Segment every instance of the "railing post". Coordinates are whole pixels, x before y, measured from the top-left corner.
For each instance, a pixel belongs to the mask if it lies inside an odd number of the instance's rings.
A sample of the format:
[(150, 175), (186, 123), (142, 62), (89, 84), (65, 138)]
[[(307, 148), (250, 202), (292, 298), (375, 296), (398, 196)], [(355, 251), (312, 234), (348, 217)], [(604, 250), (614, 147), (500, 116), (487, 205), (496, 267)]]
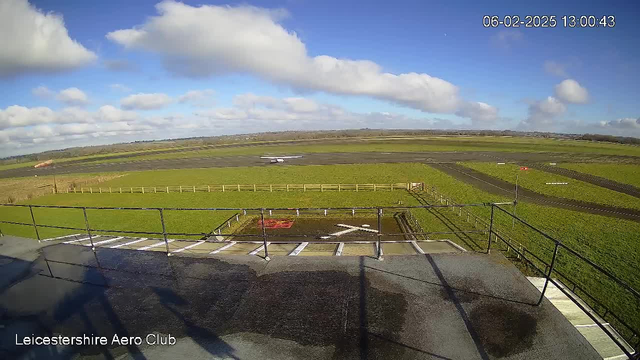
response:
[(268, 253), (267, 235), (266, 232), (264, 221), (264, 208), (262, 208), (261, 211), (261, 227), (263, 240), (263, 244), (265, 253), (265, 260), (269, 261), (270, 259)]
[(168, 243), (166, 228), (164, 220), (163, 211), (163, 209), (161, 208), (157, 209), (159, 210), (162, 227), (163, 237), (165, 242), (166, 248), (167, 256), (170, 256), (170, 253)]
[(34, 216), (33, 212), (32, 207), (33, 206), (29, 205), (30, 214), (31, 214), (32, 221), (37, 238), (40, 243), (40, 238), (39, 233), (36, 222)]
[(490, 225), (489, 230), (488, 243), (487, 254), (491, 253), (490, 252), (491, 246), (491, 239), (494, 217), (494, 206), (495, 205), (491, 204), (491, 208)]
[(544, 298), (545, 294), (548, 284), (550, 278), (552, 274), (559, 247), (559, 244), (556, 240), (555, 244), (554, 251), (551, 262), (549, 267), (549, 271), (547, 274), (544, 285), (542, 290), (541, 295), (536, 305), (537, 306), (539, 306), (542, 302)]
[(377, 259), (381, 261), (383, 260), (383, 255), (381, 246), (382, 226), (381, 220), (382, 210), (381, 208), (378, 208), (377, 215), (377, 225), (378, 229), (377, 238)]
[(88, 220), (88, 217), (86, 211), (86, 207), (83, 207), (83, 213), (85, 221), (86, 230), (88, 234), (92, 249), (94, 251), (96, 250), (92, 239), (92, 236)]

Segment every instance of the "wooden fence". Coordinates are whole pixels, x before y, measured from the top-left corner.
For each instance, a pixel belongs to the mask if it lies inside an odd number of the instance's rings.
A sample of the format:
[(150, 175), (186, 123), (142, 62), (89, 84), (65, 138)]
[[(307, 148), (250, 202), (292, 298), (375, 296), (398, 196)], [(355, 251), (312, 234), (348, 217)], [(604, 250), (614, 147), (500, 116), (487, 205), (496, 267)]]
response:
[(207, 192), (278, 192), (292, 192), (297, 191), (301, 192), (314, 191), (318, 192), (331, 191), (392, 191), (399, 190), (424, 189), (424, 183), (393, 183), (389, 184), (243, 184), (221, 185), (160, 186), (150, 187), (85, 187), (69, 189), (57, 192), (62, 193), (86, 193), (93, 194), (116, 193), (184, 193)]

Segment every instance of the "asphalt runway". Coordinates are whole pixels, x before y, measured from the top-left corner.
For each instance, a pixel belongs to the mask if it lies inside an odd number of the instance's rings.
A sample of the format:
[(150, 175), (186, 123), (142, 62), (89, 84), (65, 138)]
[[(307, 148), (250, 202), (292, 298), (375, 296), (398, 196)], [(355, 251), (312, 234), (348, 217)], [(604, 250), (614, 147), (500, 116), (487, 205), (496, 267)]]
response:
[[(499, 161), (525, 163), (554, 162), (611, 162), (640, 163), (640, 158), (635, 157), (592, 154), (543, 153), (478, 152), (396, 152), (386, 153), (372, 152), (350, 153), (314, 153), (304, 154), (303, 158), (286, 160), (284, 165), (318, 165), (372, 163), (451, 163), (467, 161)], [(272, 164), (256, 155), (241, 156), (144, 160), (134, 160), (106, 163), (86, 162), (57, 164), (52, 167), (36, 169), (32, 167), (11, 169), (0, 171), (0, 178), (23, 177), (38, 175), (42, 176), (59, 174), (138, 171), (161, 169), (212, 168), (223, 167), (270, 166), (277, 166), (281, 164)]]
[[(521, 201), (571, 210), (629, 220), (640, 222), (640, 210), (609, 206), (605, 205), (543, 195), (532, 191), (525, 188), (519, 187), (518, 201)], [(444, 172), (456, 178), (482, 190), (493, 194), (514, 197), (514, 185), (508, 182), (493, 177), (472, 169), (456, 164), (429, 164), (434, 168)]]

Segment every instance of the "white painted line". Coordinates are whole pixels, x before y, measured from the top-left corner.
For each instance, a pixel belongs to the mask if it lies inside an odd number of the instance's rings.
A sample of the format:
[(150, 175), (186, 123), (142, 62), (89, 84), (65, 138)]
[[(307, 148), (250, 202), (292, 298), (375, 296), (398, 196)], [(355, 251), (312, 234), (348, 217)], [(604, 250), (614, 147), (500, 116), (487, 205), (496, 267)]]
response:
[(115, 246), (111, 246), (111, 248), (118, 248), (124, 246), (125, 246), (133, 244), (147, 240), (147, 238), (142, 238), (129, 242), (125, 243), (116, 245)]
[(172, 252), (173, 253), (178, 253), (192, 248), (202, 244), (206, 242), (206, 241), (203, 240), (198, 242), (187, 246)]
[(69, 244), (81, 241), (87, 240), (90, 238), (88, 237), (84, 238), (83, 238), (70, 241), (62, 242), (65, 244)]
[[(154, 244), (144, 247), (136, 249), (137, 250), (146, 250), (157, 247), (163, 245), (165, 245), (165, 241), (161, 241)], [(167, 240), (166, 243), (170, 243), (176, 240)]]
[[(106, 240), (98, 242), (93, 242), (94, 246), (97, 245), (114, 242), (123, 238), (125, 237), (117, 237), (115, 238)], [(91, 246), (91, 244), (85, 244), (85, 246)]]
[(445, 240), (443, 241), (447, 242), (451, 245), (460, 250), (464, 252), (468, 251), (459, 245), (449, 240)]
[(67, 237), (71, 237), (80, 235), (82, 234), (73, 234), (71, 235), (66, 235), (53, 238), (48, 238), (50, 239), (41, 240), (44, 242), (56, 240), (62, 239)]
[(378, 233), (378, 231), (373, 229), (362, 227), (355, 226), (344, 224), (337, 224), (337, 226), (344, 227), (352, 229), (354, 229), (371, 232)]
[(230, 243), (222, 247), (211, 252), (209, 253), (212, 254), (216, 254), (231, 247), (237, 243), (235, 241), (231, 241)]
[(308, 242), (303, 242), (294, 249), (288, 256), (296, 256), (301, 252), (303, 251), (305, 247), (310, 243)]
[(425, 254), (424, 250), (420, 248), (416, 241), (411, 241), (411, 243), (414, 248), (417, 252), (421, 254)]
[[(264, 249), (264, 245), (261, 245), (261, 246), (255, 249), (248, 254), (250, 255), (255, 255)], [(271, 242), (267, 242), (267, 247), (270, 243)]]
[(332, 236), (336, 237), (349, 233), (354, 232), (359, 230), (357, 229), (346, 229), (348, 230), (344, 230), (337, 232), (329, 234), (329, 237), (326, 238), (328, 238)]
[(339, 243), (339, 244), (336, 250), (335, 255), (336, 256), (341, 256), (342, 254), (343, 249), (344, 245), (344, 243)]
[[(581, 325), (575, 325), (576, 328), (591, 327), (598, 327), (599, 325), (595, 323), (591, 324)], [(602, 325), (604, 326), (608, 326), (611, 324), (607, 323), (603, 323)]]

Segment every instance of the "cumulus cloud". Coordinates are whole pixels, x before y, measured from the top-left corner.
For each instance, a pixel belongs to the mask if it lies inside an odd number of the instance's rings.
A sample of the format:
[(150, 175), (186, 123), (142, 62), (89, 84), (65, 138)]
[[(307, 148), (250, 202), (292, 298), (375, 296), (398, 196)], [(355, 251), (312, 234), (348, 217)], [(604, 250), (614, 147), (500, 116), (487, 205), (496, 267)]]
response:
[(453, 113), (462, 105), (458, 87), (447, 81), (424, 73), (412, 73), (394, 74), (386, 72), (376, 63), (366, 60), (342, 59), (326, 55), (310, 56), (305, 45), (296, 34), (285, 29), (279, 22), (288, 14), (281, 10), (271, 10), (247, 6), (230, 7), (205, 5), (196, 7), (172, 1), (164, 1), (156, 5), (159, 15), (150, 18), (141, 25), (108, 33), (106, 38), (129, 49), (143, 50), (159, 54), (168, 70), (183, 76), (202, 77), (223, 73), (249, 73), (279, 84), (284, 84), (299, 90), (321, 91), (338, 94), (368, 96), (430, 112), (441, 113)]
[(544, 62), (544, 71), (549, 74), (559, 77), (568, 77), (568, 75), (566, 71), (567, 66), (564, 64), (549, 60), (548, 60)]
[(214, 104), (213, 98), (212, 98), (215, 93), (212, 89), (206, 89), (204, 90), (191, 90), (184, 94), (178, 97), (178, 102), (184, 104), (191, 104), (197, 106), (205, 107), (206, 106), (210, 106)]
[(59, 111), (55, 111), (47, 107), (38, 107), (30, 108), (22, 106), (15, 105), (7, 107), (5, 110), (0, 109), (0, 129), (4, 129), (14, 127), (22, 127), (50, 123), (61, 123), (84, 122), (93, 121), (85, 110), (71, 107), (63, 109)]
[(457, 116), (469, 118), (474, 126), (487, 126), (495, 122), (498, 118), (498, 112), (499, 112), (497, 108), (483, 102), (466, 102), (456, 113)]
[[(613, 130), (620, 135), (631, 136), (640, 136), (640, 118), (624, 118), (615, 120), (608, 121), (604, 121), (599, 124), (601, 128), (609, 129)], [(633, 131), (630, 133), (626, 132), (628, 131)]]
[(132, 110), (136, 109), (141, 110), (148, 110), (164, 108), (172, 102), (172, 99), (167, 94), (161, 93), (140, 93), (136, 94), (130, 95), (120, 100), (122, 109)]
[(555, 86), (555, 93), (556, 97), (563, 101), (568, 103), (583, 104), (588, 102), (589, 98), (588, 92), (586, 88), (582, 87), (578, 82), (572, 79), (567, 79)]
[(138, 119), (138, 114), (132, 111), (127, 111), (119, 109), (111, 105), (106, 105), (99, 108), (97, 112), (97, 117), (99, 120), (111, 122), (133, 121)]
[(96, 55), (74, 40), (70, 38), (61, 15), (50, 13), (46, 14), (32, 6), (25, 0), (2, 0), (0, 4), (0, 54), (0, 76), (13, 76), (26, 73), (37, 72), (53, 72), (74, 69), (90, 63), (96, 59)]
[(84, 105), (88, 103), (88, 98), (86, 94), (81, 90), (77, 88), (74, 87), (61, 90), (56, 97), (57, 100), (67, 105), (73, 106)]
[(521, 127), (530, 130), (550, 130), (553, 125), (553, 120), (558, 116), (562, 114), (566, 111), (566, 106), (556, 98), (550, 96), (543, 100), (535, 102), (529, 105), (528, 111), (529, 115), (527, 119), (521, 123)]

